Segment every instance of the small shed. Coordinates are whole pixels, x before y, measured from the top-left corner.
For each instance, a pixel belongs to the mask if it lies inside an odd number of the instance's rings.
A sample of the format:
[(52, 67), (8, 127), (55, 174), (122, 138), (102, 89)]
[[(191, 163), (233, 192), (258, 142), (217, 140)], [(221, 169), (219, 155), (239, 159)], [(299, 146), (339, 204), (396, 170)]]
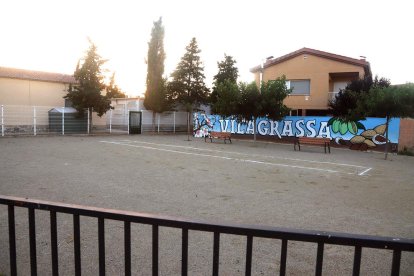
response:
[(49, 132), (55, 132), (62, 133), (62, 129), (64, 129), (64, 133), (87, 133), (87, 129), (88, 121), (86, 114), (84, 116), (80, 116), (77, 110), (71, 107), (56, 107), (48, 111), (49, 117)]

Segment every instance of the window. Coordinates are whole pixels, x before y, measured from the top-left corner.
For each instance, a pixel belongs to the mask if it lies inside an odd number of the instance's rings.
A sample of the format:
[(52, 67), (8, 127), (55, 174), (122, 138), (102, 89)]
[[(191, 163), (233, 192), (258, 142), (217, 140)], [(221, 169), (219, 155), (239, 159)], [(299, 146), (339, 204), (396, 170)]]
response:
[(290, 95), (310, 95), (310, 80), (290, 80), (286, 82), (287, 88), (292, 88), (292, 91)]

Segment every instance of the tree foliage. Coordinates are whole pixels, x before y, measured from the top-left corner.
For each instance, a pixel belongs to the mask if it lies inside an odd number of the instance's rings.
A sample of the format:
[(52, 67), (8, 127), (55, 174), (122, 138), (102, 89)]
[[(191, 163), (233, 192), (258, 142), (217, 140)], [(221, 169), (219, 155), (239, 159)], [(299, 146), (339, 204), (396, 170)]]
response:
[(242, 83), (239, 84), (240, 94), (240, 101), (238, 106), (238, 110), (237, 114), (240, 119), (250, 121), (248, 120), (253, 120), (263, 114), (262, 109), (262, 98), (259, 90), (255, 82), (248, 83), (250, 84)]
[(376, 117), (414, 117), (414, 84), (399, 85), (393, 85), (385, 88), (377, 87), (372, 88), (368, 94), (362, 95), (358, 102), (357, 109), (367, 117), (369, 116)]
[(346, 121), (357, 121), (364, 117), (364, 114), (357, 109), (358, 99), (363, 95), (369, 94), (370, 90), (373, 88), (377, 88), (382, 89), (390, 86), (390, 81), (385, 78), (380, 78), (379, 80), (377, 75), (373, 80), (372, 75), (368, 74), (364, 78), (352, 81), (342, 90), (340, 90), (333, 100), (329, 101), (328, 106), (330, 107), (330, 111), (334, 117), (338, 117)]
[(186, 48), (186, 52), (177, 66), (175, 70), (171, 75), (172, 79), (168, 85), (168, 97), (171, 102), (184, 106), (187, 112), (192, 112), (193, 109), (197, 109), (200, 105), (207, 102), (208, 94), (209, 90), (206, 86), (204, 82), (205, 77), (204, 72), (204, 68), (199, 55), (201, 51), (198, 47), (196, 38), (192, 38), (191, 42)]
[(115, 73), (113, 73), (110, 79), (110, 83), (106, 86), (106, 98), (110, 99), (115, 98), (125, 98), (126, 96), (126, 94), (122, 92), (122, 91), (115, 83)]
[(194, 109), (198, 109), (201, 104), (207, 103), (209, 90), (206, 86), (204, 82), (205, 77), (204, 72), (204, 68), (199, 55), (201, 51), (198, 47), (196, 38), (192, 38), (191, 42), (186, 48), (186, 52), (177, 66), (175, 70), (171, 75), (172, 79), (169, 83), (167, 91), (168, 95), (168, 99), (171, 104), (184, 106), (187, 112), (187, 132), (188, 140), (190, 140), (190, 116)]
[(217, 102), (218, 98), (218, 86), (222, 83), (227, 80), (227, 81), (237, 85), (238, 72), (238, 68), (236, 66), (236, 62), (232, 56), (229, 56), (225, 54), (224, 56), (224, 60), (217, 62), (218, 68), (218, 72), (213, 78), (214, 81), (211, 95), (210, 96), (210, 102), (211, 104), (215, 104)]
[[(110, 109), (110, 100), (101, 94), (101, 93), (106, 87), (102, 70), (102, 66), (105, 62), (97, 52), (97, 46), (90, 40), (90, 46), (86, 53), (85, 57), (83, 59), (79, 60), (75, 71), (74, 76), (78, 84), (74, 86), (70, 86), (67, 95), (63, 98), (70, 100), (74, 108), (78, 110), (79, 114), (84, 114), (84, 110), (90, 108), (90, 116), (93, 108), (93, 111), (97, 112), (98, 116), (102, 116), (106, 111)], [(89, 120), (93, 119), (91, 115)]]
[(145, 94), (144, 105), (146, 109), (151, 110), (155, 113), (161, 113), (169, 109), (166, 99), (166, 94), (165, 79), (163, 78), (164, 68), (164, 63), (166, 55), (164, 49), (164, 28), (162, 24), (162, 18), (158, 18), (160, 19), (154, 23), (151, 34), (151, 38), (148, 44), (147, 71), (147, 77), (146, 82), (147, 88)]
[(223, 79), (225, 80), (217, 84), (216, 90), (217, 94), (217, 98), (216, 102), (212, 106), (212, 112), (221, 116), (224, 117), (236, 116), (238, 111), (238, 106), (240, 102), (240, 92), (239, 88), (237, 84), (228, 79)]
[(368, 94), (361, 95), (361, 96), (358, 100), (357, 107), (357, 111), (365, 117), (371, 116), (374, 117), (386, 117), (386, 136), (385, 159), (387, 159), (389, 144), (388, 134), (389, 130), (388, 128), (391, 117), (414, 117), (414, 84), (406, 84), (404, 85), (397, 85), (385, 87), (373, 87)]
[(261, 89), (262, 101), (262, 112), (265, 117), (274, 121), (278, 121), (282, 119), (289, 114), (290, 109), (283, 104), (284, 99), (291, 93), (291, 90), (287, 88), (286, 84), (286, 80), (285, 76), (280, 77), (275, 80), (271, 80), (262, 83)]

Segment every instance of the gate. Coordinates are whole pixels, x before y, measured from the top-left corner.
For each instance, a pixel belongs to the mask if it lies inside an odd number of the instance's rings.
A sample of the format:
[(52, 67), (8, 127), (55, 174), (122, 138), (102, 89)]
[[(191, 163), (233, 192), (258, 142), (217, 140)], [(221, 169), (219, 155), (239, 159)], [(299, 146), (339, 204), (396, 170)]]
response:
[(142, 132), (142, 112), (140, 111), (130, 111), (129, 114), (129, 134), (141, 134)]

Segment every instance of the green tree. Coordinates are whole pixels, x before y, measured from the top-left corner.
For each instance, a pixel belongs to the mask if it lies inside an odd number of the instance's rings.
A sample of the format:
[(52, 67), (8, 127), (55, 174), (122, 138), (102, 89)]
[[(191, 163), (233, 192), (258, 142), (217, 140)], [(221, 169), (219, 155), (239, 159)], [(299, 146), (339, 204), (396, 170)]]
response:
[(166, 93), (165, 80), (163, 79), (164, 67), (164, 63), (166, 55), (164, 49), (164, 28), (162, 24), (162, 18), (160, 17), (158, 21), (154, 22), (151, 34), (151, 39), (148, 44), (147, 71), (147, 77), (146, 82), (147, 88), (145, 93), (144, 104), (145, 108), (153, 111), (153, 117), (152, 122), (153, 128), (155, 131), (155, 121), (156, 113), (161, 113), (169, 109), (166, 99)]
[(389, 146), (388, 133), (389, 122), (392, 117), (414, 117), (414, 84), (410, 84), (400, 85), (396, 85), (385, 87), (379, 87), (381, 86), (374, 87), (366, 94), (364, 94), (358, 99), (356, 111), (364, 117), (372, 116), (373, 117), (386, 117), (386, 136), (385, 159), (387, 159)]
[(207, 103), (209, 90), (205, 85), (204, 80), (205, 78), (204, 73), (204, 68), (199, 55), (201, 51), (198, 47), (196, 38), (192, 38), (191, 42), (186, 48), (186, 52), (177, 66), (175, 70), (171, 75), (172, 79), (168, 85), (168, 98), (175, 104), (183, 105), (188, 114), (187, 121), (187, 128), (188, 140), (190, 140), (190, 116), (194, 109), (198, 109), (201, 104)]
[(228, 79), (223, 79), (225, 80), (218, 84), (216, 88), (217, 98), (216, 102), (212, 104), (212, 113), (220, 115), (224, 118), (237, 115), (239, 102), (240, 102), (240, 93), (239, 88), (237, 84)]
[(125, 98), (126, 96), (126, 94), (122, 92), (122, 91), (115, 83), (115, 73), (113, 73), (110, 79), (110, 81), (109, 85), (106, 86), (106, 96), (108, 99), (117, 98)]
[(233, 58), (232, 56), (227, 56), (225, 53), (224, 58), (224, 60), (217, 62), (218, 68), (218, 72), (213, 78), (214, 82), (213, 85), (212, 92), (210, 95), (210, 102), (211, 104), (215, 104), (218, 98), (218, 91), (217, 89), (220, 83), (222, 83), (226, 80), (227, 80), (237, 85), (238, 72), (238, 68), (236, 66), (236, 62)]
[(364, 115), (357, 112), (357, 107), (358, 99), (363, 95), (368, 94), (371, 88), (378, 88), (382, 89), (390, 86), (390, 81), (385, 78), (380, 78), (379, 80), (377, 75), (374, 80), (371, 74), (367, 74), (364, 78), (355, 80), (350, 82), (342, 91), (341, 89), (332, 101), (331, 99), (328, 103), (330, 110), (334, 117), (341, 118), (344, 122), (351, 121), (357, 121), (364, 117)]
[(97, 46), (89, 39), (90, 46), (86, 53), (85, 57), (83, 59), (79, 60), (75, 71), (74, 76), (78, 84), (74, 86), (69, 86), (68, 93), (64, 98), (70, 100), (74, 108), (78, 111), (81, 116), (84, 114), (85, 109), (89, 109), (89, 114), (90, 126), (92, 126), (92, 112), (95, 111), (100, 117), (110, 109), (110, 100), (101, 94), (101, 93), (106, 87), (102, 70), (102, 66), (105, 62), (97, 52)]
[(248, 84), (244, 83), (239, 83), (240, 94), (240, 98), (237, 115), (241, 121), (254, 121), (254, 141), (256, 141), (256, 118), (263, 116), (263, 106), (262, 95), (259, 90), (256, 83), (253, 82)]
[(283, 103), (284, 99), (291, 93), (291, 90), (287, 88), (286, 84), (286, 80), (285, 76), (280, 77), (275, 80), (270, 80), (266, 82), (262, 82), (261, 90), (262, 98), (262, 112), (265, 117), (274, 121), (279, 121), (289, 114), (290, 109)]

